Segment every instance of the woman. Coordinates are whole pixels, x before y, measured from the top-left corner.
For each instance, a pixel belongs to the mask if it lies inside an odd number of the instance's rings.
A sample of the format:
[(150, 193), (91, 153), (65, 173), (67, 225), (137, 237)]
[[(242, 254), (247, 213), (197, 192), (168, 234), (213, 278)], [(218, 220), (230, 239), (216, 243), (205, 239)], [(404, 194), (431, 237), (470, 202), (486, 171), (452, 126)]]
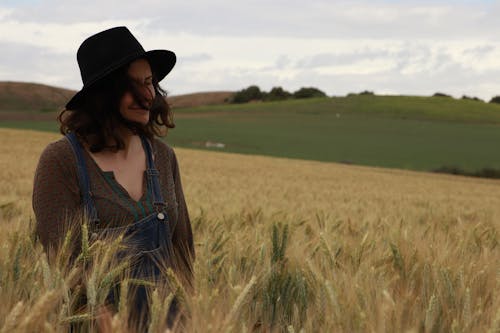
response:
[[(192, 231), (182, 188), (177, 160), (174, 151), (156, 137), (174, 127), (170, 109), (165, 100), (165, 92), (157, 85), (172, 69), (176, 61), (175, 53), (165, 50), (155, 50), (146, 52), (126, 27), (116, 27), (91, 36), (83, 42), (76, 54), (84, 87), (72, 97), (59, 117), (61, 132), (65, 137), (48, 145), (42, 154), (35, 175), (33, 195), (33, 206), (36, 218), (36, 231), (50, 259), (56, 255), (67, 232), (71, 227), (69, 221), (85, 215), (92, 240), (106, 234), (124, 234), (127, 258), (134, 258), (133, 277), (162, 279), (166, 273), (159, 264), (167, 262), (187, 285), (191, 285), (194, 254)], [(139, 290), (133, 304), (137, 311), (147, 312), (146, 290)], [(110, 303), (117, 302), (110, 293)], [(79, 240), (75, 239), (74, 248), (78, 248)]]

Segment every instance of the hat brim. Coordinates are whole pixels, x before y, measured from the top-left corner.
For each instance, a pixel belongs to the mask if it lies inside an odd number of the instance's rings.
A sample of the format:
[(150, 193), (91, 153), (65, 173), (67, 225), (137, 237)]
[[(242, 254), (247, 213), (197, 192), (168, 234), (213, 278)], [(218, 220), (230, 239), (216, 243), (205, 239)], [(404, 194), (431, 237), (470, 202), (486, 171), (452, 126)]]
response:
[(108, 69), (85, 84), (83, 88), (75, 94), (65, 106), (66, 110), (74, 110), (81, 104), (88, 89), (96, 83), (111, 74), (111, 73), (135, 60), (143, 57), (147, 59), (151, 67), (152, 72), (158, 82), (162, 81), (173, 68), (176, 62), (176, 56), (174, 52), (166, 50), (151, 50), (143, 53), (132, 55), (121, 60), (108, 67)]

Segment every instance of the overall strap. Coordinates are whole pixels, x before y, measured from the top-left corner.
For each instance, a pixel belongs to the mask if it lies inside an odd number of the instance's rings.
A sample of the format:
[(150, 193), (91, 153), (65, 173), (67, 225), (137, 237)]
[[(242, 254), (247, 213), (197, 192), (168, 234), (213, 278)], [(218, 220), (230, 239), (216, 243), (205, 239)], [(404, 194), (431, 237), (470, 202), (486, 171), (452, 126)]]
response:
[(91, 225), (98, 225), (99, 220), (95, 206), (93, 201), (92, 196), (90, 185), (90, 181), (87, 170), (85, 161), (83, 155), (83, 149), (74, 132), (69, 133), (65, 136), (69, 140), (77, 161), (77, 170), (81, 194), (82, 195), (84, 211)]
[(150, 141), (145, 138), (141, 135), (141, 140), (146, 153), (147, 165), (147, 170), (146, 168), (148, 183), (148, 188), (150, 192), (151, 196), (153, 200), (153, 204), (158, 212), (161, 212), (165, 206), (165, 202), (164, 201), (161, 193), (161, 189), (159, 181), (159, 173), (155, 166), (153, 159), (153, 155), (152, 148)]

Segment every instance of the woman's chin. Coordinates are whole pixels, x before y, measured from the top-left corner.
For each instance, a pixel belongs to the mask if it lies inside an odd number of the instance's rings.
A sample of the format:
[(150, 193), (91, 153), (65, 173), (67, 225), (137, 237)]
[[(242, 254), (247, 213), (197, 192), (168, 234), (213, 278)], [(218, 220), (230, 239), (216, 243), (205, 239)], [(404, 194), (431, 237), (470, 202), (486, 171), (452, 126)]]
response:
[(140, 125), (147, 125), (149, 121), (149, 113), (146, 115), (142, 116), (130, 117), (126, 118), (126, 120), (132, 122), (132, 123), (136, 123)]
[(136, 121), (136, 122), (142, 125), (147, 125), (149, 121), (149, 117), (139, 120)]

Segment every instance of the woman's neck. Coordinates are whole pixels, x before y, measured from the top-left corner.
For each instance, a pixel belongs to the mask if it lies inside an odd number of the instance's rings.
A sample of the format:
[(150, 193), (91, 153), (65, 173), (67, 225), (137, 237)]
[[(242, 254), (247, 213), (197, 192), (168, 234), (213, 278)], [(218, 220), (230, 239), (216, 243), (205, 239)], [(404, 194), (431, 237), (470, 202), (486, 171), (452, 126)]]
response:
[[(110, 148), (105, 148), (98, 152), (93, 153), (90, 155), (97, 156), (108, 156), (108, 158), (118, 159), (122, 160), (127, 159), (130, 154), (134, 154), (137, 152), (138, 148), (142, 148), (142, 143), (140, 142), (140, 138), (129, 129), (127, 128), (119, 128), (114, 131), (121, 139), (123, 144), (122, 148), (117, 150), (110, 147), (116, 147), (117, 144), (112, 137), (107, 140), (107, 146)], [(85, 147), (90, 153), (90, 147), (87, 145)]]
[(115, 153), (126, 159), (130, 153), (135, 153), (137, 149), (139, 141), (140, 141), (138, 136), (131, 131), (130, 129), (126, 128), (121, 128), (118, 130), (120, 137), (121, 137), (123, 141), (124, 147)]
[(129, 151), (131, 146), (131, 142), (133, 141), (134, 134), (130, 129), (126, 128), (121, 128), (117, 130), (117, 131), (122, 139), (124, 144), (124, 148), (120, 150), (123, 150), (127, 152)]

